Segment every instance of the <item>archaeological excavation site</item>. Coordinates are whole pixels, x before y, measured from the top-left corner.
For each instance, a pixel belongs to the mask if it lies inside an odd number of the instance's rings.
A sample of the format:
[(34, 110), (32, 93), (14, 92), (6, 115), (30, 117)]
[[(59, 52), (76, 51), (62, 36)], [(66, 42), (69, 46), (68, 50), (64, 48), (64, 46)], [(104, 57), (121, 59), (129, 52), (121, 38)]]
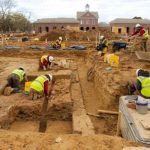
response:
[[(10, 0), (0, 0), (0, 150), (150, 150), (150, 39), (150, 21), (146, 15), (131, 17), (131, 15), (135, 15), (133, 6), (135, 2), (124, 1), (122, 0), (113, 1), (116, 7), (112, 6), (112, 1), (108, 0), (108, 4), (104, 1), (94, 0), (96, 1), (88, 0), (91, 4), (86, 4), (84, 10), (83, 2), (62, 0), (48, 1), (32, 0), (28, 1)], [(136, 2), (138, 13), (142, 6), (145, 13), (144, 2), (146, 2), (146, 9), (150, 4), (147, 0)], [(77, 17), (65, 18), (61, 16), (72, 16), (73, 12)], [(124, 14), (130, 18), (122, 18)], [(114, 16), (118, 18), (110, 21)], [(45, 18), (37, 18), (41, 16)], [(129, 11), (130, 15), (126, 13)]]
[[(135, 72), (137, 68), (149, 69), (150, 65), (148, 61), (144, 61), (141, 63), (135, 54), (131, 54), (127, 49), (122, 49), (114, 54), (120, 58), (118, 65), (111, 65), (107, 62), (104, 61), (105, 57), (100, 55), (94, 48), (95, 42), (90, 42), (82, 41), (79, 43), (85, 45), (87, 50), (59, 50), (33, 49), (28, 46), (32, 46), (36, 43), (32, 41), (20, 43), (9, 41), (11, 45), (15, 45), (20, 46), (20, 49), (4, 49), (0, 50), (0, 101), (0, 149), (20, 150), (21, 149), (31, 150), (66, 149), (99, 149), (105, 150), (109, 149), (120, 150), (130, 147), (138, 148), (144, 145), (148, 146), (149, 144), (148, 140), (145, 142), (139, 139), (133, 137), (134, 131), (130, 132), (130, 126), (126, 120), (125, 109), (131, 109), (126, 107), (124, 99), (134, 100), (136, 95), (129, 96), (127, 87), (128, 81), (135, 78)], [(46, 74), (51, 74), (53, 78), (49, 83), (49, 95), (47, 100), (44, 95), (37, 99), (30, 99), (30, 86), (25, 83), (32, 83), (37, 77)], [(13, 92), (6, 91), (8, 82), (8, 78), (13, 71), (20, 67), (24, 68), (28, 81), (21, 81), (21, 90), (17, 92)], [(45, 70), (39, 68), (39, 62), (42, 56), (53, 56), (55, 64)], [(138, 124), (141, 131), (138, 134), (142, 133), (145, 138), (149, 137), (148, 133), (143, 133), (140, 125)], [(76, 43), (76, 41), (68, 41), (67, 44), (70, 45)], [(135, 113), (135, 108), (127, 111), (130, 113)], [(39, 40), (36, 44), (41, 46), (43, 42)], [(149, 117), (147, 113), (145, 117)]]

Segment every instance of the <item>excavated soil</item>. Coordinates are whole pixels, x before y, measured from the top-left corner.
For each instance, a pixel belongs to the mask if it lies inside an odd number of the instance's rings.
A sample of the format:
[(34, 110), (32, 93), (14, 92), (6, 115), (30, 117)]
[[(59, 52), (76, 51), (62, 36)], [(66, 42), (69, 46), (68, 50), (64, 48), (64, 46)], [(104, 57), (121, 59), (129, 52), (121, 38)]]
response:
[[(74, 111), (73, 104), (72, 94), (70, 91), (71, 85), (77, 83), (80, 85), (82, 97), (86, 112), (91, 114), (96, 115), (98, 110), (109, 110), (118, 111), (119, 97), (127, 94), (127, 90), (126, 85), (129, 80), (135, 80), (135, 70), (138, 68), (149, 69), (150, 66), (148, 62), (139, 62), (135, 55), (131, 55), (124, 51), (117, 53), (120, 57), (120, 64), (118, 68), (112, 67), (112, 70), (106, 70), (110, 66), (103, 62), (103, 57), (98, 56), (94, 50), (90, 49), (84, 52), (72, 51), (61, 51), (57, 52), (53, 51), (36, 51), (32, 50), (18, 51), (0, 51), (0, 83), (4, 84), (7, 77), (13, 69), (20, 66), (20, 65), (24, 67), (28, 75), (34, 76), (45, 73), (38, 70), (38, 65), (39, 57), (45, 54), (50, 54), (57, 57), (59, 59), (70, 59), (70, 67), (67, 69), (72, 71), (72, 75), (63, 75), (62, 79), (57, 79), (54, 86), (51, 99), (48, 105), (48, 115), (47, 113), (48, 123), (46, 133), (38, 133), (39, 120), (41, 116), (40, 112), (43, 100), (32, 101), (28, 100), (28, 96), (21, 93), (12, 95), (8, 97), (1, 95), (0, 98), (0, 121), (1, 125), (0, 136), (0, 149), (5, 150), (5, 149), (18, 150), (31, 150), (66, 149), (83, 149), (116, 150), (120, 150), (128, 146), (139, 146), (139, 144), (132, 142), (116, 136), (118, 115), (100, 115), (100, 117), (96, 117), (89, 115), (90, 118), (94, 127), (95, 135), (91, 135), (81, 136), (83, 135), (73, 133), (73, 125), (72, 115)], [(87, 82), (87, 71), (94, 63), (97, 60), (93, 82)], [(58, 68), (55, 70), (47, 71), (47, 73), (52, 73), (56, 74), (60, 77), (59, 73), (66, 72)], [(58, 137), (59, 143), (57, 140)]]

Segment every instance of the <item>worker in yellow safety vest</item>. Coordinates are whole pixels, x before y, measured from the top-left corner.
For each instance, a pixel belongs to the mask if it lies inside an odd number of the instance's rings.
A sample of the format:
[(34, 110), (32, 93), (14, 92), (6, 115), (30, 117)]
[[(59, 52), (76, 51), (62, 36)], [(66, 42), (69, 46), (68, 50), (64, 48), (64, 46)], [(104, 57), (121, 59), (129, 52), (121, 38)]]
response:
[(100, 39), (99, 44), (96, 48), (98, 52), (99, 50), (99, 54), (102, 56), (107, 53), (108, 49), (108, 42), (106, 38), (104, 38), (106, 37), (102, 35), (101, 37), (100, 35)]
[(53, 45), (53, 48), (59, 49), (60, 47), (61, 49), (62, 37), (59, 37)]
[(51, 74), (47, 74), (45, 75), (41, 75), (39, 76), (31, 83), (30, 88), (30, 99), (33, 100), (38, 99), (45, 95), (47, 98), (49, 94), (49, 82), (52, 81), (52, 76)]
[(142, 25), (138, 24), (136, 24), (135, 27), (135, 32), (131, 35), (131, 39), (133, 37), (141, 37), (141, 50), (143, 50), (147, 51), (147, 42), (149, 37), (148, 30), (144, 29), (144, 27)]
[(21, 91), (21, 83), (23, 80), (27, 81), (28, 80), (24, 70), (21, 66), (20, 68), (16, 69), (8, 76), (7, 81), (8, 81), (7, 86), (11, 86), (9, 87), (13, 88), (13, 92), (16, 93)]
[(54, 60), (54, 57), (49, 55), (44, 55), (40, 58), (39, 63), (39, 69), (42, 70), (40, 69), (47, 70), (49, 66), (50, 67), (51, 67)]
[(150, 98), (150, 73), (147, 71), (141, 69), (137, 69), (136, 71), (137, 79), (136, 83), (133, 82), (129, 84), (128, 88), (129, 92), (129, 94), (132, 94), (137, 90), (140, 95), (145, 98)]

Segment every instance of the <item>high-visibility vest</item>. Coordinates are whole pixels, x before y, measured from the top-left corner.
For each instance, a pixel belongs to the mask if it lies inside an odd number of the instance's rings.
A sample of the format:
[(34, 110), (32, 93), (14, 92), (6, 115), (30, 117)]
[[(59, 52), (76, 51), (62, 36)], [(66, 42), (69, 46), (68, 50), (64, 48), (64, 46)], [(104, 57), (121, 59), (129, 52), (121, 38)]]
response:
[(143, 35), (144, 39), (148, 39), (149, 37), (148, 30), (145, 30), (144, 28), (145, 33)]
[(141, 94), (146, 97), (150, 97), (150, 77), (144, 77), (140, 76), (136, 78), (141, 82), (141, 86), (142, 90), (141, 88)]
[(47, 61), (48, 55), (43, 55), (41, 58), (41, 62), (42, 64), (45, 58)]
[(105, 38), (102, 42), (102, 44), (106, 44), (104, 45), (108, 46), (108, 42)]
[(42, 75), (38, 77), (31, 83), (30, 88), (36, 90), (34, 91), (40, 92), (44, 91), (44, 82), (48, 80), (48, 78), (46, 76)]
[(23, 70), (19, 69), (15, 69), (12, 73), (18, 75), (21, 82), (24, 78), (25, 72)]

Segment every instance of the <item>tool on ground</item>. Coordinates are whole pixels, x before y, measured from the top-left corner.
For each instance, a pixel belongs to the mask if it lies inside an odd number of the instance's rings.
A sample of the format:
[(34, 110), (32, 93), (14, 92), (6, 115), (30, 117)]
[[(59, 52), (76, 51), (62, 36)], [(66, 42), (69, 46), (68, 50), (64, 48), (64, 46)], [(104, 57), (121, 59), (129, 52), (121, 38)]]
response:
[(39, 126), (39, 132), (45, 132), (47, 127), (47, 122), (46, 113), (47, 115), (48, 102), (49, 98), (51, 95), (52, 91), (55, 81), (52, 81), (51, 87), (49, 92), (49, 97), (45, 97), (47, 96), (45, 96), (42, 107), (42, 112), (41, 110), (42, 115)]

